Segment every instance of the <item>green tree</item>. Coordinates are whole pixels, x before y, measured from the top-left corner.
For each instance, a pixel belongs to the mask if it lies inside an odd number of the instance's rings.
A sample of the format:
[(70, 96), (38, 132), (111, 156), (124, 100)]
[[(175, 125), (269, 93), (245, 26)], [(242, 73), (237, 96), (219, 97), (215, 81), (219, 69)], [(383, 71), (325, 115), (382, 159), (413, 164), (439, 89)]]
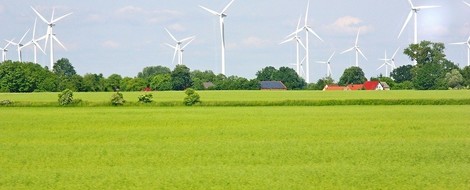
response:
[(334, 83), (334, 80), (330, 77), (325, 77), (320, 79), (315, 83), (309, 84), (309, 85), (308, 89), (311, 90), (323, 90), (326, 85), (329, 85)]
[(394, 80), (397, 83), (401, 83), (405, 81), (412, 81), (413, 77), (413, 73), (412, 72), (413, 66), (411, 65), (405, 65), (397, 68), (392, 71), (391, 76)]
[(70, 77), (76, 74), (76, 72), (74, 68), (68, 59), (64, 58), (60, 59), (55, 63), (53, 67), (53, 71), (56, 75), (61, 76), (63, 76)]
[(453, 89), (456, 88), (461, 88), (464, 83), (464, 79), (462, 75), (459, 70), (455, 69), (451, 70), (453, 71), (447, 73), (445, 76), (445, 80), (447, 84), (448, 87)]
[(271, 66), (269, 66), (262, 69), (263, 70), (256, 72), (257, 80), (262, 81), (270, 81), (274, 80), (275, 77), (277, 72), (277, 69)]
[(255, 78), (259, 81), (280, 81), (284, 83), (288, 89), (292, 90), (293, 89), (304, 89), (307, 85), (304, 79), (303, 79), (299, 76), (298, 75), (294, 69), (286, 67), (282, 67), (278, 70), (275, 68), (271, 66), (263, 68), (260, 72), (259, 70), (257, 73), (257, 78)]
[(120, 75), (116, 74), (111, 74), (106, 80), (106, 90), (109, 91), (115, 91), (120, 90), (120, 86), (122, 79), (122, 77)]
[(407, 48), (404, 50), (404, 54), (409, 56), (410, 60), (414, 60), (418, 63), (416, 64), (425, 64), (433, 62), (435, 63), (445, 59), (446, 55), (444, 54), (445, 46), (443, 43), (435, 43), (428, 41), (423, 41), (418, 44), (412, 44)]
[(170, 74), (172, 70), (167, 67), (161, 66), (148, 66), (150, 67), (145, 67), (142, 72), (139, 72), (137, 76), (138, 78), (142, 78), (148, 81), (149, 83), (153, 78), (155, 76), (161, 74)]
[(359, 84), (363, 84), (367, 79), (363, 71), (360, 67), (351, 67), (346, 69), (340, 79), (339, 84), (340, 85)]
[(442, 80), (442, 66), (436, 63), (428, 63), (424, 65), (420, 65), (419, 67), (415, 68), (414, 76), (412, 81), (415, 89), (420, 90), (435, 90), (439, 89), (440, 80)]
[(171, 74), (161, 74), (154, 76), (154, 77), (151, 82), (151, 84), (152, 88), (157, 90), (160, 91), (167, 91), (172, 90), (173, 86), (172, 87)]
[(122, 81), (121, 86), (125, 87), (123, 91), (142, 91), (148, 84), (148, 83), (145, 79), (141, 78), (124, 78)]
[(192, 82), (190, 74), (190, 69), (184, 65), (177, 65), (171, 74), (171, 79), (173, 90), (184, 90), (192, 86)]
[(83, 76), (83, 87), (84, 91), (91, 92), (100, 92), (105, 91), (105, 79), (103, 76), (103, 74), (92, 74), (88, 73)]
[(470, 66), (465, 66), (467, 67), (463, 67), (465, 68), (461, 70), (461, 73), (464, 79), (464, 86), (469, 87), (470, 85)]
[(43, 68), (38, 64), (23, 62), (18, 62), (6, 61), (0, 64), (0, 92), (22, 92), (45, 91), (57, 91), (57, 81), (55, 75), (49, 71)]

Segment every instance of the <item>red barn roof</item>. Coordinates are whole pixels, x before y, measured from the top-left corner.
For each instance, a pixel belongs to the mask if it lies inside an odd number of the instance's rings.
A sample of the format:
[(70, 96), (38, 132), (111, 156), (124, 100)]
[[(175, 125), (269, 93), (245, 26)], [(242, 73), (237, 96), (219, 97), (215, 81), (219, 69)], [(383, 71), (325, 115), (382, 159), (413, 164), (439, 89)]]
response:
[(365, 90), (376, 90), (378, 85), (379, 85), (380, 82), (378, 81), (368, 81), (364, 83), (364, 86)]
[(365, 87), (364, 86), (363, 84), (351, 84), (347, 86), (348, 88), (348, 90), (361, 90)]

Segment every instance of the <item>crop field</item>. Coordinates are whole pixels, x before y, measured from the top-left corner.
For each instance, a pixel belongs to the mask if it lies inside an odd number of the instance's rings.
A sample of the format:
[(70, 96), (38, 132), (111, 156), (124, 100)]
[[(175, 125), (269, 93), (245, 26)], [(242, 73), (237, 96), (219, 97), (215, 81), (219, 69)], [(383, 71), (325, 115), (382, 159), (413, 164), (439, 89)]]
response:
[[(413, 106), (336, 106), (218, 107), (59, 107), (0, 107), (0, 189), (470, 189), (470, 105)], [(109, 94), (95, 96), (77, 93), (77, 97), (99, 101), (100, 97), (107, 98)], [(299, 92), (299, 97), (320, 96), (315, 98), (330, 98), (323, 94)], [(46, 100), (56, 101), (56, 93)], [(9, 95), (1, 94), (0, 99), (9, 99)], [(202, 96), (209, 99), (209, 95), (201, 92)], [(423, 93), (430, 98), (436, 95)], [(232, 98), (249, 99), (232, 95)], [(342, 96), (333, 92), (331, 96)], [(268, 95), (268, 99), (278, 95)], [(225, 99), (230, 97), (210, 97)], [(177, 98), (166, 96), (178, 100), (183, 96)]]
[[(328, 92), (316, 91), (198, 91), (203, 102), (258, 102), (262, 101), (267, 102), (285, 101), (289, 100), (304, 101), (341, 100), (351, 100), (364, 99), (368, 100), (381, 99), (385, 100), (416, 99), (428, 99), (432, 100), (443, 99), (470, 99), (470, 91), (464, 90), (460, 91), (345, 91)], [(56, 103), (58, 98), (59, 93), (0, 93), (0, 100), (9, 100), (17, 102), (48, 103)], [(109, 102), (113, 92), (86, 93), (74, 92), (74, 98), (93, 103), (98, 103)], [(171, 92), (148, 92), (153, 94), (155, 102), (181, 102), (186, 95), (182, 92), (169, 91)], [(122, 92), (125, 99), (129, 102), (137, 102), (139, 95), (148, 94), (145, 92)]]

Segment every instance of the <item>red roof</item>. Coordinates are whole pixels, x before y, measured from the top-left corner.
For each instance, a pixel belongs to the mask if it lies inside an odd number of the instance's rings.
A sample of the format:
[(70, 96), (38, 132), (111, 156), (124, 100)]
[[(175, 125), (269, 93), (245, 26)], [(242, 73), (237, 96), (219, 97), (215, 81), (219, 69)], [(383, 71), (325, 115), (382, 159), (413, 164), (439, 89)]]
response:
[(364, 86), (365, 90), (376, 90), (377, 86), (379, 85), (379, 81), (368, 81), (364, 83)]
[(326, 91), (342, 91), (346, 90), (346, 87), (342, 86), (334, 85), (326, 85), (324, 89)]
[(353, 84), (346, 86), (350, 89), (348, 90), (361, 90), (365, 87), (364, 86), (363, 84)]

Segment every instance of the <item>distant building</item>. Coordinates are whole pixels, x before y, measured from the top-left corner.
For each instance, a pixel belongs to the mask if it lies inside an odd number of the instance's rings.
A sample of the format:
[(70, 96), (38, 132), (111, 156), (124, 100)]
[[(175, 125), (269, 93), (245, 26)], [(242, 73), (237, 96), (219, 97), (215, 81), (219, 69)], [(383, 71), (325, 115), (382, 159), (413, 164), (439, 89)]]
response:
[(324, 89), (322, 90), (325, 91), (344, 91), (349, 89), (346, 87), (333, 84), (329, 84), (331, 85), (325, 85)]
[(348, 88), (348, 90), (352, 90), (355, 91), (360, 90), (364, 90), (364, 85), (362, 84), (351, 84), (347, 86)]
[(323, 91), (347, 91), (352, 90), (350, 91), (363, 90), (390, 90), (390, 88), (388, 84), (384, 82), (374, 81), (367, 81), (363, 84), (351, 84), (347, 86), (341, 86), (332, 84), (328, 85), (325, 85)]
[(208, 89), (215, 86), (212, 82), (204, 82), (203, 85), (204, 89)]
[(384, 82), (380, 82), (381, 86), (382, 84), (383, 90), (391, 90), (390, 85), (389, 87), (388, 83)]
[(262, 81), (260, 82), (261, 88), (261, 90), (287, 90), (287, 87), (280, 81)]

